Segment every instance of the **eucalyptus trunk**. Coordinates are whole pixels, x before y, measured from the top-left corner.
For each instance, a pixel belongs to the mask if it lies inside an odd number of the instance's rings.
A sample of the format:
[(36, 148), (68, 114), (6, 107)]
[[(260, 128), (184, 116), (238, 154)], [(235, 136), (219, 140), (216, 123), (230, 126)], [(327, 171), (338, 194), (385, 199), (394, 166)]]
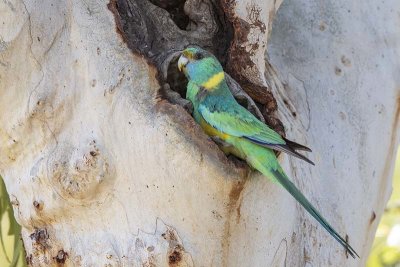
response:
[[(195, 0), (169, 1), (165, 0), (53, 1), (14, 0), (0, 2), (0, 174), (4, 179), (17, 220), (21, 225), (28, 263), (34, 266), (64, 265), (69, 266), (365, 266), (378, 222), (390, 194), (395, 152), (399, 139), (400, 91), (400, 56), (399, 1), (297, 0)], [(176, 70), (178, 52), (189, 44), (197, 44), (214, 53), (237, 84), (231, 81), (237, 99), (277, 131), (314, 149), (309, 158), (316, 163), (315, 167), (284, 154), (278, 157), (288, 175), (339, 233), (346, 236), (361, 258), (353, 260), (283, 189), (235, 158), (227, 158), (194, 121), (190, 114), (190, 104), (184, 99), (185, 81)]]

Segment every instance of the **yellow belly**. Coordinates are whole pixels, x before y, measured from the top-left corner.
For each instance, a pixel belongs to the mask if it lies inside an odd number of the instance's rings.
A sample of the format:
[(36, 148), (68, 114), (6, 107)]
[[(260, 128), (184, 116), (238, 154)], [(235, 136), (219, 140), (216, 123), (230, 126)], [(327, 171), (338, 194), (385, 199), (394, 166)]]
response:
[(221, 132), (216, 129), (209, 124), (202, 118), (200, 122), (200, 125), (206, 133), (210, 136), (214, 136), (218, 137), (223, 140), (225, 141), (226, 139), (230, 137), (229, 135)]
[(200, 125), (206, 133), (208, 135), (212, 137), (217, 137), (223, 141), (224, 141), (224, 144), (218, 144), (220, 148), (224, 153), (228, 155), (230, 154), (234, 155), (239, 158), (245, 160), (245, 155), (233, 144), (238, 137), (235, 137), (225, 133), (223, 133), (219, 131), (209, 124), (203, 119), (202, 120), (201, 118)]

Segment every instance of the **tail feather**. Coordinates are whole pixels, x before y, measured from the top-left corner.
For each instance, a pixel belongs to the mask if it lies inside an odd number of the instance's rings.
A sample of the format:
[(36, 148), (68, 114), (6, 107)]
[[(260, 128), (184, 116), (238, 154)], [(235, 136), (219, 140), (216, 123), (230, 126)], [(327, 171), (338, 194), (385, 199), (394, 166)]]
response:
[(303, 155), (294, 150), (293, 148), (287, 145), (269, 145), (268, 147), (274, 150), (281, 151), (293, 156), (294, 156), (303, 160), (312, 165), (315, 165), (314, 162), (313, 162)]
[(301, 150), (311, 152), (313, 151), (309, 148), (305, 146), (295, 142), (287, 139), (283, 137), (282, 137), (288, 146), (295, 150)]
[(278, 170), (272, 171), (272, 173), (277, 181), (297, 200), (316, 220), (336, 239), (347, 251), (354, 259), (357, 256), (359, 259), (359, 256), (356, 252), (343, 237), (340, 236), (333, 228), (322, 216), (316, 209), (297, 188), (287, 177), (284, 173)]
[(284, 139), (286, 143), (287, 144), (272, 144), (264, 142), (262, 142), (253, 138), (247, 137), (243, 137), (246, 139), (254, 143), (277, 151), (281, 151), (284, 152), (301, 159), (307, 162), (312, 165), (316, 165), (313, 162), (303, 155), (297, 152), (296, 149), (301, 150), (312, 152), (310, 151), (312, 150), (307, 147), (286, 139)]

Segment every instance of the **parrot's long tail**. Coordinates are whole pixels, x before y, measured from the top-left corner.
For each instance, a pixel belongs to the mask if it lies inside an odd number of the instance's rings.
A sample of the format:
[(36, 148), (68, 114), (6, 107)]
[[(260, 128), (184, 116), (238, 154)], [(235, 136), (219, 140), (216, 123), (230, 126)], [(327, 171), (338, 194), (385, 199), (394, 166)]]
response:
[(306, 198), (289, 179), (284, 173), (279, 166), (278, 170), (274, 170), (270, 171), (274, 176), (274, 177), (293, 197), (313, 216), (332, 236), (347, 250), (350, 255), (354, 258), (359, 256), (353, 248), (349, 245), (347, 241), (336, 232), (333, 228), (322, 216), (310, 202)]

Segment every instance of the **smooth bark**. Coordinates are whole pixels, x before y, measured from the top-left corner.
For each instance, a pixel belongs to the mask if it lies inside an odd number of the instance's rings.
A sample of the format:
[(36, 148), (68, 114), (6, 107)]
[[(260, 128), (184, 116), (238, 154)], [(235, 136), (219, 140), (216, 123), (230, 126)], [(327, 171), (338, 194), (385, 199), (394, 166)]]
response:
[(260, 11), (259, 21), (264, 24), (265, 32), (252, 27), (244, 48), (254, 47), (253, 68), (241, 74), (253, 82), (270, 89), (278, 104), (278, 116), (285, 127), (287, 137), (310, 146), (314, 152), (308, 156), (317, 163), (315, 167), (282, 154), (280, 160), (288, 174), (334, 227), (345, 236), (360, 255), (362, 259), (348, 259), (342, 248), (281, 188), (239, 162), (227, 158), (205, 134), (182, 107), (159, 99), (160, 84), (156, 78), (157, 70), (143, 57), (131, 52), (117, 30), (114, 16), (103, 1), (27, 1), (3, 1), (0, 6), (0, 174), (4, 178), (18, 222), (22, 225), (22, 235), (29, 263), (35, 267), (62, 264), (72, 266), (364, 266), (378, 222), (390, 194), (392, 169), (399, 136), (400, 90), (400, 34), (397, 26), (400, 3), (394, 0), (378, 3), (374, 0), (358, 1), (288, 0), (283, 2), (271, 28), (280, 1), (239, 1), (234, 9), (238, 17), (250, 23), (254, 20), (252, 8)]

